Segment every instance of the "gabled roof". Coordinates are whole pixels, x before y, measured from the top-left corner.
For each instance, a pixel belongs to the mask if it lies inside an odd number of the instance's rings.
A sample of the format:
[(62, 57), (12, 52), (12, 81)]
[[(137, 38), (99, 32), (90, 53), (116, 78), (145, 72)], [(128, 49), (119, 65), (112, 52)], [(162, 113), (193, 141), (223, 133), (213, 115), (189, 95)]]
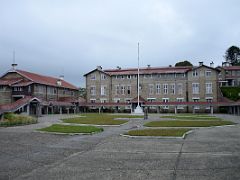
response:
[(11, 86), (11, 85), (19, 82), (23, 79), (16, 78), (18, 79), (5, 79), (7, 80), (3, 79), (0, 79), (0, 85), (6, 85)]
[(30, 102), (34, 100), (41, 101), (38, 98), (29, 96), (25, 96), (25, 97), (18, 100), (12, 103), (1, 105), (0, 106), (0, 114), (6, 112), (13, 112), (29, 103)]
[(208, 68), (216, 71), (222, 71), (218, 68), (214, 68), (203, 64), (204, 65), (198, 66), (196, 66), (191, 69), (193, 70), (198, 69), (202, 67)]
[(87, 76), (87, 75), (92, 73), (96, 71), (98, 71), (107, 75), (110, 75), (108, 73), (98, 68), (97, 68), (83, 75), (86, 76)]
[(58, 86), (57, 84), (57, 80), (58, 82), (59, 78), (57, 78), (41, 75), (34, 73), (29, 72), (21, 70), (17, 70), (13, 71), (8, 71), (11, 72), (15, 72), (19, 74), (27, 79), (32, 82), (35, 83), (47, 85), (58, 87), (61, 87), (71, 89), (77, 90), (77, 87), (63, 80), (61, 80), (62, 82), (61, 86)]

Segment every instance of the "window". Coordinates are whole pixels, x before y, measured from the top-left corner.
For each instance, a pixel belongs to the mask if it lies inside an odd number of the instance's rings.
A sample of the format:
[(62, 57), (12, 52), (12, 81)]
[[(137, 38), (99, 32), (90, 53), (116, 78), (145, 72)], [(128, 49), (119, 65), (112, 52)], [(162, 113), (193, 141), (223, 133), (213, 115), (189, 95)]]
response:
[(192, 93), (195, 94), (199, 94), (199, 83), (192, 83)]
[[(193, 98), (193, 102), (199, 102), (199, 98)], [(196, 105), (195, 104), (194, 109), (200, 109), (200, 106)]]
[[(168, 103), (169, 102), (169, 98), (162, 98), (162, 99), (164, 103)], [(169, 109), (169, 107), (167, 106), (163, 106), (163, 109)]]
[(96, 80), (96, 74), (92, 74), (91, 76), (91, 80)]
[[(184, 98), (177, 98), (177, 102), (183, 102)], [(183, 109), (185, 108), (181, 105), (179, 105), (178, 104), (177, 109)]]
[(115, 94), (118, 95), (120, 94), (120, 85), (116, 85), (115, 88)]
[[(211, 103), (213, 102), (213, 97), (206, 97), (206, 102)], [(206, 106), (206, 109), (211, 109), (211, 107), (210, 106)]]
[(177, 86), (177, 91), (178, 95), (182, 95), (183, 91), (183, 84), (182, 83), (178, 83)]
[(129, 84), (127, 87), (127, 94), (130, 95), (131, 93), (131, 86)]
[(101, 104), (102, 103), (106, 103), (107, 101), (107, 99), (100, 99)]
[(161, 92), (161, 86), (162, 85), (158, 84), (156, 86), (156, 94), (160, 94)]
[(102, 95), (106, 95), (107, 87), (102, 85), (101, 87), (101, 91), (100, 94)]
[(175, 94), (175, 84), (170, 84), (170, 94)]
[(131, 75), (127, 75), (127, 79), (131, 79)]
[(133, 78), (136, 79), (137, 79), (138, 75), (133, 75)]
[(212, 90), (212, 83), (206, 83), (206, 94), (212, 94), (213, 93)]
[(91, 104), (92, 103), (95, 103), (96, 101), (96, 99), (90, 99)]
[(163, 84), (163, 92), (164, 94), (168, 94), (168, 84)]
[(209, 70), (205, 71), (205, 75), (206, 77), (210, 77), (211, 76), (211, 72), (212, 71)]
[(114, 102), (117, 103), (121, 102), (120, 101), (120, 98), (114, 98)]
[(122, 78), (120, 79), (124, 79), (124, 75), (119, 76)]
[(192, 75), (194, 76), (192, 77), (197, 77), (198, 75), (198, 71), (197, 70), (193, 70)]
[(121, 87), (121, 94), (124, 95), (125, 95), (125, 86), (123, 84)]
[(90, 94), (92, 95), (96, 95), (96, 87), (95, 86), (91, 86), (90, 89)]
[(101, 74), (101, 80), (105, 80), (106, 79), (106, 75), (105, 74)]
[(0, 91), (5, 91), (6, 89), (6, 87), (4, 86), (0, 86)]
[(153, 84), (149, 84), (149, 93), (150, 95), (154, 94), (154, 85)]

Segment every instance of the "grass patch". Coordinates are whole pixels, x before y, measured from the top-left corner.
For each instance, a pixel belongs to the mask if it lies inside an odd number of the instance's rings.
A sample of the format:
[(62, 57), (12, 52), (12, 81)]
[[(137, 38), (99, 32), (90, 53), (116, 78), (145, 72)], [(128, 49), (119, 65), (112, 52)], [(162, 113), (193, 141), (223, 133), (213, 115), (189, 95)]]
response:
[(186, 129), (180, 128), (182, 129), (150, 129), (136, 130), (132, 130), (127, 133), (126, 134), (126, 135), (137, 136), (164, 136), (179, 137), (183, 136), (186, 132), (190, 131), (192, 129)]
[(214, 116), (202, 115), (180, 115), (174, 116), (175, 115), (171, 116), (162, 116), (159, 118), (166, 118), (173, 119), (188, 120), (221, 120), (223, 119)]
[(236, 124), (230, 121), (174, 121), (170, 120), (172, 121), (153, 121), (145, 124), (144, 126), (151, 127), (205, 127), (218, 126), (227, 125), (231, 125)]
[(92, 126), (74, 126), (66, 125), (54, 124), (50, 126), (45, 128), (39, 129), (37, 130), (42, 131), (49, 132), (66, 133), (85, 133), (102, 132), (103, 130), (103, 128), (100, 128)]
[(4, 127), (17, 126), (24, 125), (33, 124), (37, 123), (37, 119), (33, 117), (25, 115), (20, 115), (12, 113), (8, 113), (4, 114), (4, 120), (2, 121), (0, 121), (0, 127)]
[(120, 118), (140, 118), (143, 116), (139, 116), (123, 115), (119, 115), (101, 114), (80, 114), (83, 116), (87, 116), (85, 117), (79, 117), (75, 118), (63, 119), (63, 122), (68, 123), (86, 124), (104, 125), (119, 125), (128, 122), (127, 120), (115, 120), (113, 119)]

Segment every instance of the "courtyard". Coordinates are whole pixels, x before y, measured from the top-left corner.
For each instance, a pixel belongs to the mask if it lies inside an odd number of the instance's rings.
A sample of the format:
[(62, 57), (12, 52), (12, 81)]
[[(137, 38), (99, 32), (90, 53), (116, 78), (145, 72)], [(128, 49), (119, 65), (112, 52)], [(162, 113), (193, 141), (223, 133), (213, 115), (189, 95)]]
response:
[[(57, 123), (62, 123), (61, 119), (70, 118), (74, 118), (74, 115), (51, 115), (42, 117), (38, 119), (39, 124), (34, 124), (23, 126), (0, 128), (0, 141), (1, 145), (0, 152), (0, 179), (125, 179), (172, 179), (170, 180), (179, 179), (214, 179), (219, 180), (224, 179), (240, 179), (240, 130), (239, 125), (203, 128), (196, 128), (184, 138), (148, 137), (125, 137), (120, 135), (132, 130), (140, 128), (147, 122), (159, 120), (159, 114), (157, 115), (150, 115), (148, 120), (144, 120), (140, 118), (129, 119), (128, 122), (118, 126), (102, 126), (103, 132), (90, 135), (70, 135), (43, 133), (35, 129), (44, 128)], [(230, 120), (236, 123), (240, 122), (239, 116), (223, 115), (215, 115), (225, 120)]]

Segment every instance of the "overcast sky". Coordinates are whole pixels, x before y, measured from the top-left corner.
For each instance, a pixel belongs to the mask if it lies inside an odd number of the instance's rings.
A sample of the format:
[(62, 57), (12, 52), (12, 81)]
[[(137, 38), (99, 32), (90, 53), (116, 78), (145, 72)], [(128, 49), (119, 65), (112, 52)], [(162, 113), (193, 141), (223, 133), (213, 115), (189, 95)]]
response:
[(78, 86), (85, 86), (84, 74), (96, 68), (97, 65), (101, 65), (105, 69), (120, 66), (123, 68), (136, 67), (137, 61), (137, 43), (140, 42), (140, 66), (145, 67), (148, 63), (152, 66), (163, 66), (174, 65), (177, 61), (188, 60), (195, 64), (202, 60), (207, 65), (213, 60), (217, 66), (221, 64), (226, 49), (232, 45), (240, 46), (240, 14), (239, 12), (240, 4), (239, 0), (119, 0), (28, 0), (0, 0), (0, 72), (2, 74), (8, 70), (13, 60), (13, 49), (16, 53), (16, 62), (20, 69), (52, 76), (58, 76), (63, 73), (66, 80)]

